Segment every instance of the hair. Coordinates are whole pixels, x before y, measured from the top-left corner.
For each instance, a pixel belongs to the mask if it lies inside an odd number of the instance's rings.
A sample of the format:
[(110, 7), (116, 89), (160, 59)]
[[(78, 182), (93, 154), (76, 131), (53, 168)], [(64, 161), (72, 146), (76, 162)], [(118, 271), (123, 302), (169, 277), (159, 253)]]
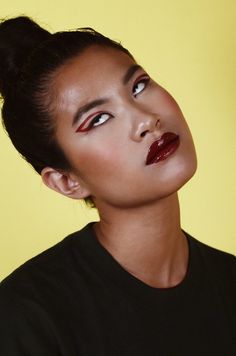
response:
[(51, 33), (41, 27), (28, 17), (22, 16), (9, 19), (0, 22), (0, 90), (3, 100), (2, 113), (3, 125), (15, 147), (27, 162), (28, 161), (39, 174), (45, 167), (49, 166), (57, 170), (65, 171), (71, 169), (70, 163), (57, 143), (55, 132), (55, 120), (53, 120), (52, 89), (53, 78), (57, 70), (73, 58), (77, 56), (90, 46), (95, 45), (111, 47), (124, 52), (133, 58), (129, 51), (119, 43), (108, 38), (91, 28), (80, 28), (76, 30)]

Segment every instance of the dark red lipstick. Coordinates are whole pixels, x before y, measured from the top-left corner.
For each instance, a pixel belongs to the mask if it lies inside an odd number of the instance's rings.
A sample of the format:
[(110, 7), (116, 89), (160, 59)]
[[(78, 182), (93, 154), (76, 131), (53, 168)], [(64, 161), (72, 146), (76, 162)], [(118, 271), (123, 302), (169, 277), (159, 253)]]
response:
[(146, 165), (149, 165), (164, 160), (174, 153), (178, 147), (180, 143), (180, 140), (178, 135), (174, 133), (170, 132), (165, 132), (160, 138), (153, 142), (149, 149), (149, 151), (146, 160)]

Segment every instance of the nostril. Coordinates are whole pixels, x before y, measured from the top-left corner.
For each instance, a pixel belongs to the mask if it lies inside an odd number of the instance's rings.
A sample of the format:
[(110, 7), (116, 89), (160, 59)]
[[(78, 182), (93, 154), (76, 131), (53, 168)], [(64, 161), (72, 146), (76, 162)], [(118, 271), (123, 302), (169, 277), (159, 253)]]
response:
[(148, 130), (144, 131), (139, 135), (142, 137), (144, 137), (148, 131)]

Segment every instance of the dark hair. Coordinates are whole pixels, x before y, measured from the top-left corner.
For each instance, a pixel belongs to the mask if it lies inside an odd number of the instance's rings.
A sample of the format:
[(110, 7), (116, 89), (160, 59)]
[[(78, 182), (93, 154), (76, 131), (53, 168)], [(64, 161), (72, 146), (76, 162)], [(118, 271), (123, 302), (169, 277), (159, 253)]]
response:
[(71, 168), (69, 163), (55, 138), (55, 126), (52, 116), (53, 112), (50, 92), (53, 76), (58, 69), (69, 60), (78, 55), (88, 47), (92, 45), (108, 46), (122, 51), (132, 57), (130, 53), (121, 44), (110, 39), (90, 28), (82, 28), (72, 31), (65, 31), (52, 34), (42, 28), (28, 17), (22, 16), (3, 21), (0, 25), (0, 91), (4, 100), (2, 111), (3, 124), (14, 146), (20, 153), (35, 169), (39, 174), (46, 165), (59, 170), (66, 170)]

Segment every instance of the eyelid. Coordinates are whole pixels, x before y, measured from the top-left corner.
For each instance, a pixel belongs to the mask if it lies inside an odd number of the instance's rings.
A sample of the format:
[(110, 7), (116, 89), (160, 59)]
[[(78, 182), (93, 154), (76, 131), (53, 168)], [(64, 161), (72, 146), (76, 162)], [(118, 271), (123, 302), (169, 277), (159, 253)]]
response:
[(136, 78), (133, 85), (135, 86), (137, 83), (143, 80), (147, 80), (148, 81), (151, 79), (149, 75), (146, 73), (144, 73), (142, 74)]
[[(134, 81), (133, 88), (134, 90), (134, 88), (138, 83), (142, 82), (142, 81), (146, 83), (144, 90), (149, 83), (151, 79), (149, 75), (146, 73), (144, 73), (142, 74)], [(134, 94), (133, 92), (134, 96), (136, 96), (135, 94)], [(139, 94), (138, 92), (137, 96), (138, 94)]]
[(83, 128), (86, 124), (91, 118), (96, 116), (97, 115), (104, 113), (104, 111), (100, 111), (102, 110), (98, 111), (89, 115), (79, 126), (76, 130), (76, 132), (85, 132), (89, 130), (91, 130), (89, 129), (91, 128), (89, 124), (87, 127)]

